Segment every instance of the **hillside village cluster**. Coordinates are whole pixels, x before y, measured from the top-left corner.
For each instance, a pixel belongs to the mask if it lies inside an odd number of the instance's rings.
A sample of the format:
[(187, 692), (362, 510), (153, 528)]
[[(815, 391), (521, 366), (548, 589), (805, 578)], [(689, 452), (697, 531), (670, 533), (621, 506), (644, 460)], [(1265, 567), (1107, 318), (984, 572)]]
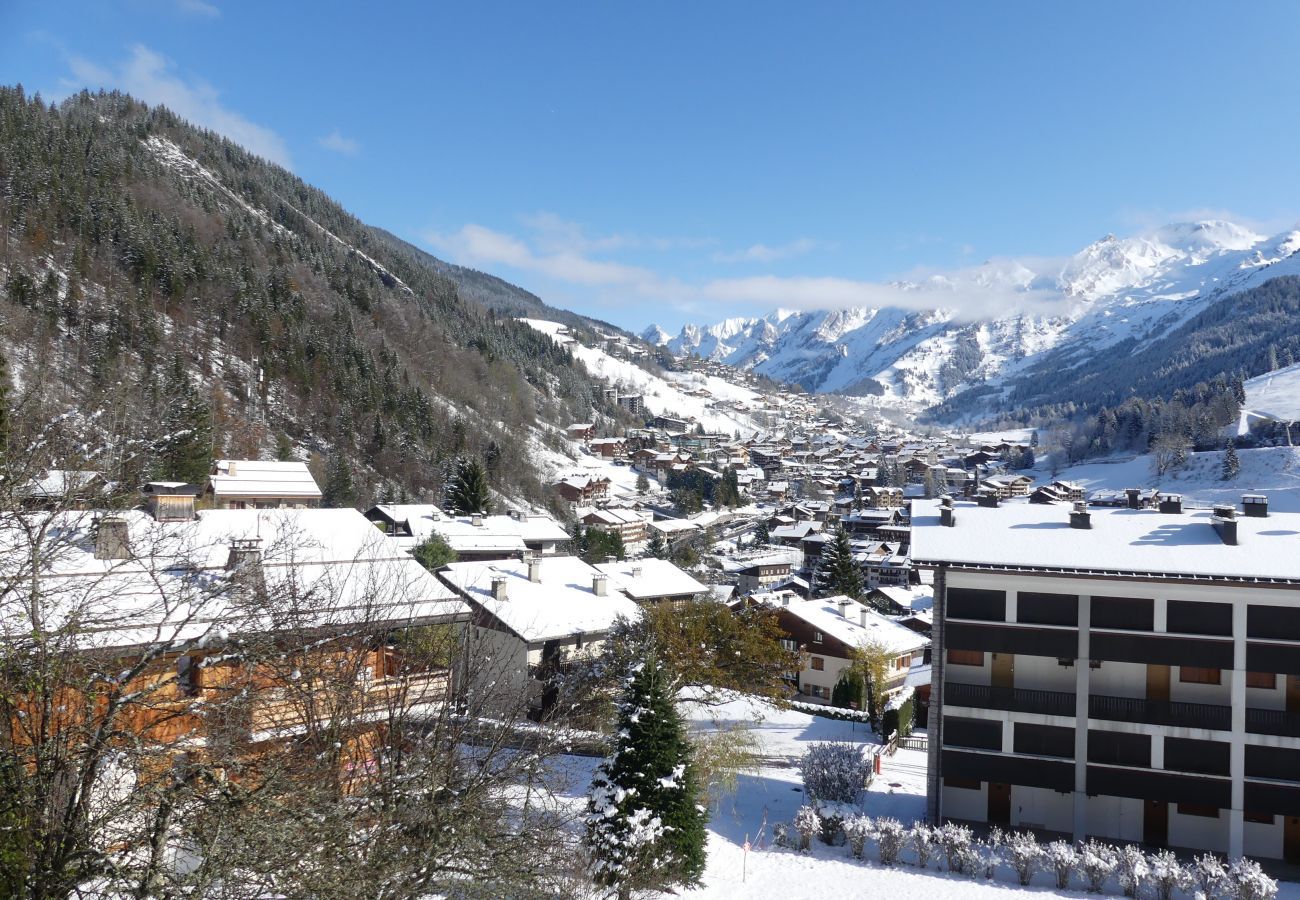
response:
[[(707, 431), (692, 420), (659, 413), (619, 434), (601, 434), (593, 422), (570, 423), (564, 430), (579, 466), (556, 477), (551, 489), (574, 523), (534, 511), (453, 513), (433, 504), (379, 504), (367, 510), (320, 508), (321, 492), (305, 462), (217, 459), (206, 485), (149, 482), (133, 511), (96, 510), (103, 484), (94, 472), (50, 472), (23, 493), (27, 515), (56, 518), (62, 545), (36, 575), (77, 598), (70, 608), (113, 612), (96, 645), (141, 663), (134, 677), (179, 700), (219, 703), (239, 677), (221, 636), (240, 627), (277, 628), (240, 599), (283, 591), (310, 598), (328, 583), (333, 605), (293, 624), (348, 631), (366, 619), (364, 682), (367, 693), (437, 706), (479, 690), (516, 699), (519, 719), (547, 723), (571, 661), (599, 656), (611, 632), (649, 607), (697, 602), (772, 610), (801, 668), (787, 673), (789, 702), (811, 712), (859, 704), (836, 693), (856, 672), (864, 646), (886, 654), (875, 696), (928, 739), (927, 818), (1300, 862), (1300, 632), (1295, 629), (1297, 515), (1270, 513), (1266, 495), (1245, 495), (1240, 508), (1194, 509), (1177, 495), (1141, 490), (1087, 494), (1079, 484), (1030, 477), (1036, 442), (925, 437), (831, 421), (803, 396), (787, 393), (763, 411), (781, 426), (743, 436)], [(418, 661), (382, 635), (413, 626), (454, 630), (458, 649), (449, 657)], [(282, 703), (262, 703), (243, 713), (243, 741), (273, 741), (304, 722)], [(848, 543), (859, 589), (847, 596), (825, 577), (825, 559), (840, 540)], [(575, 550), (582, 529), (618, 536), (621, 553), (584, 561)], [(195, 591), (182, 571), (210, 578), (203, 616), (186, 615), (171, 591)], [(179, 746), (200, 729), (200, 712), (172, 712), (164, 731)], [(431, 568), (416, 560), (432, 538), (453, 555)], [(615, 392), (617, 402), (632, 412), (640, 401)], [(720, 500), (718, 487), (734, 478), (735, 494)], [(10, 552), (31, 540), (10, 530)], [(474, 661), (491, 659), (491, 673), (474, 672)], [(682, 492), (702, 491), (696, 511)]]

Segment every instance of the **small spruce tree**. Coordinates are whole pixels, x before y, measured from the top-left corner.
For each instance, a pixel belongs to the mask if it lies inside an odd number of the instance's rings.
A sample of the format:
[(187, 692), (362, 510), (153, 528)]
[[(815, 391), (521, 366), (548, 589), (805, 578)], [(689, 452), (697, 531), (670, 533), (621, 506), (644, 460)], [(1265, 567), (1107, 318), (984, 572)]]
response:
[(1240, 472), (1240, 460), (1236, 450), (1234, 442), (1230, 440), (1223, 460), (1222, 477), (1225, 481), (1236, 479)]
[(351, 467), (343, 453), (335, 453), (329, 459), (326, 470), (321, 505), (328, 508), (341, 508), (355, 506), (357, 495)]
[(477, 459), (469, 458), (460, 462), (447, 492), (447, 508), (452, 512), (460, 515), (485, 514), (489, 512), (491, 505), (486, 473), (481, 463)]
[(668, 693), (668, 678), (652, 651), (645, 661), (636, 665), (618, 708), (617, 740), (611, 754), (597, 768), (589, 791), (586, 841), (591, 855), (591, 875), (598, 885), (614, 890), (620, 898), (630, 897), (633, 892), (697, 884), (705, 866), (706, 816), (683, 722)]
[(651, 529), (651, 535), (647, 543), (646, 553), (650, 556), (657, 559), (666, 559), (668, 556), (668, 548), (662, 533), (656, 529)]
[(833, 540), (823, 548), (820, 564), (817, 569), (817, 585), (819, 593), (823, 595), (843, 595), (856, 599), (863, 593), (863, 585), (861, 573), (853, 557), (851, 542), (848, 533), (841, 527), (836, 532)]

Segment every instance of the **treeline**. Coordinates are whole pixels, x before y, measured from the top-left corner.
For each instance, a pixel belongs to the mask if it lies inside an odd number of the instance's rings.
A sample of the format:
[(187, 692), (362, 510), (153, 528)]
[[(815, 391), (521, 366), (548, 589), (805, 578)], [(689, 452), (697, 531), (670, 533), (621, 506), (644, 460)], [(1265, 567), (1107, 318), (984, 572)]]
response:
[[(119, 93), (81, 93), (54, 107), (16, 88), (0, 88), (0, 270), (5, 343), (20, 383), (40, 386), (44, 401), (28, 411), (45, 417), (69, 408), (89, 410), (126, 396), (137, 434), (165, 422), (201, 435), (209, 455), (257, 456), (303, 444), (327, 458), (338, 456), (355, 476), (360, 502), (382, 496), (438, 496), (457, 460), (470, 455), (487, 460), (495, 488), (537, 501), (546, 497), (527, 457), (527, 428), (538, 421), (585, 420), (604, 407), (580, 363), (543, 334), (461, 297), (457, 284), (414, 253), (401, 252), (318, 190), (213, 133), (194, 128), (163, 108), (149, 108)], [(252, 211), (196, 172), (161, 160), (150, 139), (170, 140), (250, 206)], [(141, 473), (165, 469), (154, 453), (143, 455)], [(177, 412), (175, 396), (194, 392)]]

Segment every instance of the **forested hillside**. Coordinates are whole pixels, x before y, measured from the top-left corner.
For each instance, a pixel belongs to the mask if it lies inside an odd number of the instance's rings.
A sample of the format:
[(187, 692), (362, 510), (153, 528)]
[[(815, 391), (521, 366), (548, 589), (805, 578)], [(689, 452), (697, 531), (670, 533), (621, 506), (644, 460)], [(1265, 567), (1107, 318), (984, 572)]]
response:
[(163, 108), (149, 108), (121, 94), (81, 94), (53, 107), (14, 88), (0, 88), (0, 346), (8, 360), (16, 432), (32, 432), (55, 419), (72, 436), (69, 467), (110, 468), (128, 482), (147, 477), (198, 479), (212, 456), (311, 455), (331, 499), (340, 503), (406, 495), (437, 499), (452, 463), (460, 456), (482, 456), (496, 489), (539, 502), (544, 495), (525, 449), (533, 425), (591, 418), (595, 395), (583, 367), (547, 337), (478, 303), (420, 252), (356, 220), (321, 191), (213, 133), (193, 128)]

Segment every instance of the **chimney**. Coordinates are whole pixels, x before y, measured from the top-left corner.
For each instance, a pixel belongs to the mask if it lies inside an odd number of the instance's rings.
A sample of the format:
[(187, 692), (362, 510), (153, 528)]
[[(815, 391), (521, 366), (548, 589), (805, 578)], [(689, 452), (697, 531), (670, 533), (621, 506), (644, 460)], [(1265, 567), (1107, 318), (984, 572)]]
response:
[(1230, 505), (1216, 505), (1213, 509), (1211, 523), (1224, 545), (1237, 546), (1237, 524), (1234, 507)]
[(839, 612), (842, 617), (848, 618), (848, 610), (853, 601), (847, 598), (845, 598), (838, 601), (838, 606)]
[(1266, 495), (1258, 494), (1247, 494), (1242, 497), (1243, 513), (1245, 517), (1268, 517), (1268, 499)]
[(1158, 509), (1161, 514), (1181, 514), (1183, 510), (1182, 505), (1182, 497), (1178, 494), (1162, 494), (1160, 496)]
[(637, 579), (641, 578), (643, 573), (643, 568), (640, 566), (634, 566), (631, 570), (632, 578)]
[(862, 606), (859, 612), (859, 623), (863, 628), (867, 627), (867, 623), (868, 611), (866, 607)]
[(1070, 527), (1078, 529), (1091, 529), (1090, 516), (1086, 501), (1076, 501), (1073, 506), (1070, 516)]
[(483, 517), (481, 513), (476, 512), (471, 515), (471, 525), (474, 527), (481, 527), (483, 524)]
[(226, 474), (231, 477), (235, 477), (237, 474), (237, 466), (235, 461), (229, 461), (227, 465), (227, 469)]
[(955, 524), (955, 510), (950, 506), (942, 506), (940, 509), (940, 524), (945, 527), (953, 527)]
[(608, 576), (602, 573), (598, 573), (593, 576), (593, 583), (592, 588), (595, 595), (601, 597), (607, 596), (608, 592)]
[(997, 508), (1000, 502), (1000, 498), (998, 494), (993, 492), (988, 492), (978, 496), (977, 502), (980, 507), (991, 508)]
[(1127, 507), (1134, 510), (1142, 508), (1141, 495), (1141, 490), (1136, 488), (1130, 488), (1125, 490), (1127, 501)]
[(106, 516), (98, 521), (95, 531), (95, 558), (101, 560), (125, 560), (130, 558), (129, 541), (129, 524), (126, 519), (118, 516)]
[(525, 558), (527, 564), (528, 578), (530, 583), (540, 583), (541, 579), (541, 559), (533, 554)]
[(491, 580), (491, 588), (494, 601), (500, 602), (504, 602), (508, 600), (508, 579), (503, 575), (494, 575)]
[(233, 586), (255, 591), (263, 587), (262, 551), (260, 538), (232, 539), (225, 568), (230, 574), (230, 580)]

